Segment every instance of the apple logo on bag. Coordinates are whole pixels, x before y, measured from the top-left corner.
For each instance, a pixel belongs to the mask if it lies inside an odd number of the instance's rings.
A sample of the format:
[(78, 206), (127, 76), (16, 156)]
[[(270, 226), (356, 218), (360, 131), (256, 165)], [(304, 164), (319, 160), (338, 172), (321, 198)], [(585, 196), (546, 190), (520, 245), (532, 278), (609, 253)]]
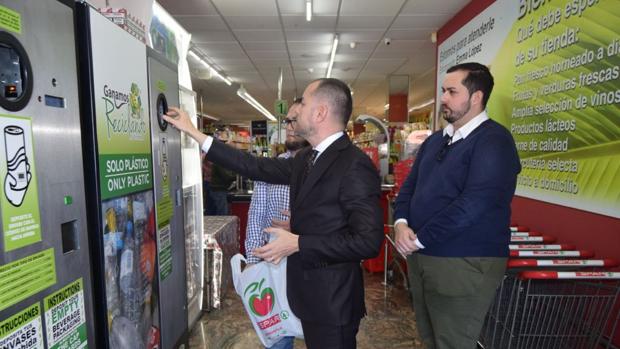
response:
[[(244, 292), (244, 298), (247, 299), (249, 307), (254, 314), (258, 316), (265, 316), (269, 314), (273, 309), (275, 296), (274, 295), (274, 291), (269, 287), (262, 289), (263, 284), (265, 281), (265, 277), (259, 282), (254, 282), (247, 286)], [(250, 293), (250, 298), (246, 298), (248, 292)]]

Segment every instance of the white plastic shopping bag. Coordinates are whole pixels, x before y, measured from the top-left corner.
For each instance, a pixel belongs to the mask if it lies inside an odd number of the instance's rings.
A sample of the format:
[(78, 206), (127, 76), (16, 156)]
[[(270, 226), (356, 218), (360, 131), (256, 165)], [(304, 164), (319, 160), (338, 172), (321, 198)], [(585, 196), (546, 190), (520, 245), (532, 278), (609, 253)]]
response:
[(242, 254), (237, 254), (231, 258), (232, 275), (235, 289), (241, 299), (259, 338), (265, 347), (270, 347), (286, 336), (292, 336), (303, 338), (303, 331), (300, 321), (292, 312), (288, 303), (286, 289), (286, 257), (277, 265), (265, 262), (261, 262), (241, 272), (241, 261), (246, 262)]

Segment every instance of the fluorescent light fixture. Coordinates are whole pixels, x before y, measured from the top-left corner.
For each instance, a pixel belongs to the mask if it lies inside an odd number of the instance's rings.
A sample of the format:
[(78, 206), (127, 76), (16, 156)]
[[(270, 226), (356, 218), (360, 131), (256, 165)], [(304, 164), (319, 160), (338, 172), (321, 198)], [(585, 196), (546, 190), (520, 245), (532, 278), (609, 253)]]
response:
[(277, 121), (277, 119), (265, 108), (248, 93), (242, 85), (237, 91), (237, 95), (242, 98), (249, 104), (260, 112), (270, 120), (273, 121)]
[(214, 121), (220, 121), (221, 119), (207, 114), (201, 113), (197, 113), (198, 116), (202, 117), (207, 118)]
[(339, 39), (338, 34), (335, 34), (332, 47), (329, 64), (328, 63), (328, 68), (326, 74), (326, 78), (330, 78), (335, 57), (335, 55), (338, 45)]
[(202, 60), (197, 54), (190, 50), (189, 49), (188, 54), (191, 56), (195, 59), (199, 61), (203, 61)]
[(312, 20), (312, 0), (306, 0), (306, 21), (308, 21), (308, 22)]
[(232, 85), (232, 81), (226, 77), (221, 74), (216, 70), (211, 67), (211, 72), (214, 73), (214, 74), (228, 85), (230, 86)]
[(435, 103), (435, 99), (431, 99), (427, 101), (417, 105), (410, 108), (409, 111), (410, 112), (421, 109), (434, 103)]
[(232, 85), (232, 81), (228, 78), (223, 75), (216, 70), (204, 60), (194, 52), (190, 50), (189, 49), (188, 54), (201, 63), (206, 68), (211, 71), (211, 73), (215, 75), (223, 81), (228, 85), (230, 86)]

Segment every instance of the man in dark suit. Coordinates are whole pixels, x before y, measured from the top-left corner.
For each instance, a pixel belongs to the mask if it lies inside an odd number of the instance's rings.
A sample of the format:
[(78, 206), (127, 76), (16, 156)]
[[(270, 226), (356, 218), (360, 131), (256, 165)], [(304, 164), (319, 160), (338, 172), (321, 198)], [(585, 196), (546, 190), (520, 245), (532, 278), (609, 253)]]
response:
[(290, 185), (291, 231), (273, 227), (265, 230), (277, 237), (274, 241), (254, 251), (255, 255), (267, 261), (278, 263), (283, 257), (288, 257), (287, 283), (288, 299), (293, 311), (301, 320), (307, 347), (324, 349), (333, 348), (355, 348), (360, 320), (365, 314), (363, 279), (359, 261), (377, 256), (383, 237), (382, 211), (379, 205), (380, 189), (380, 178), (369, 157), (352, 144), (344, 132), (352, 110), (350, 89), (338, 79), (319, 79), (309, 84), (303, 95), (297, 118), (293, 122), (295, 132), (307, 140), (313, 146), (300, 151), (296, 157), (287, 159), (258, 158), (226, 146), (203, 134), (192, 125), (185, 112), (173, 108), (165, 119), (198, 141), (210, 160), (250, 178), (272, 183)]

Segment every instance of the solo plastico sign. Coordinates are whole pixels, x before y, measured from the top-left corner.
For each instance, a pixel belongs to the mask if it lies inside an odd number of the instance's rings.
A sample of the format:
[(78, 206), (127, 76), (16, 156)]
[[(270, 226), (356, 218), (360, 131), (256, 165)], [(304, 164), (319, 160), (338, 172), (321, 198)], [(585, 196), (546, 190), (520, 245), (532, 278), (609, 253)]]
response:
[(53, 349), (58, 349), (62, 348), (70, 349), (85, 348), (87, 344), (87, 334), (85, 318), (83, 284), (81, 278), (45, 298), (44, 303), (46, 330), (48, 344), (48, 348)]
[[(121, 30), (108, 30), (107, 19), (93, 16), (92, 27), (92, 36), (106, 38), (92, 41), (94, 79), (97, 138), (99, 157), (99, 176), (102, 200), (121, 196), (149, 189), (153, 187), (150, 127), (148, 108), (148, 98), (147, 71), (145, 55), (145, 47)], [(122, 55), (110, 54), (114, 52), (124, 52)]]
[(37, 303), (19, 312), (7, 319), (0, 322), (0, 348), (23, 349), (44, 349), (43, 341), (40, 305)]
[(4, 243), (4, 250), (9, 251), (41, 241), (40, 217), (36, 170), (34, 155), (31, 119), (0, 114), (0, 166), (1, 193), (0, 198), (0, 205), (2, 212)]

